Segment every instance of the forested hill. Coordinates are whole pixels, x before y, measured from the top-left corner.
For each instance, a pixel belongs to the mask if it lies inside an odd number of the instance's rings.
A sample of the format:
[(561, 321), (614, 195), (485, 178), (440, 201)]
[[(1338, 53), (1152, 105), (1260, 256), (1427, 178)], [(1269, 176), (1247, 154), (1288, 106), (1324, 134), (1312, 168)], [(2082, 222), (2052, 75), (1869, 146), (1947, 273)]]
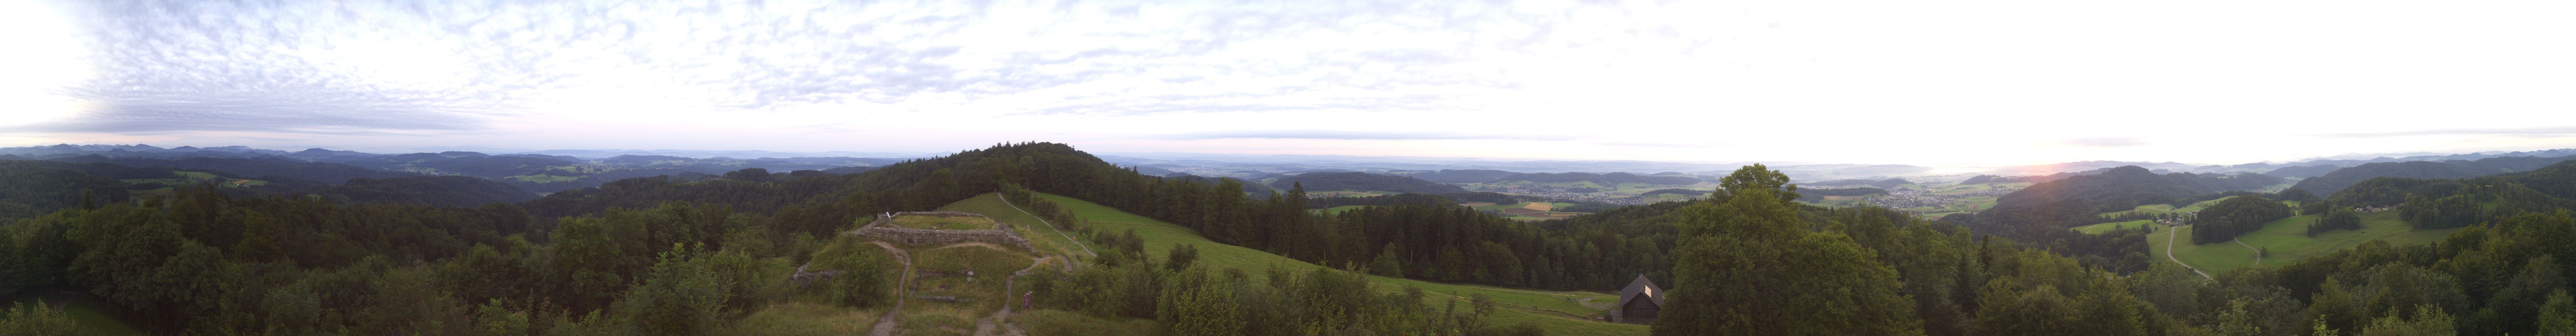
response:
[(1439, 183), (1481, 183), (1519, 174), (1515, 172), (1496, 170), (1458, 170), (1445, 169), (1436, 171), (1420, 172), (1402, 175)]
[(69, 168), (73, 164), (39, 161), (0, 160), (0, 224), (12, 218), (25, 218), (76, 206), (123, 202), (128, 198), (126, 184), (112, 178), (88, 174)]
[(2531, 170), (2569, 160), (2571, 157), (2539, 157), (2525, 156), (2486, 158), (2473, 161), (2457, 160), (2438, 162), (2420, 161), (2369, 163), (2341, 169), (2316, 177), (2303, 180), (2293, 187), (2319, 194), (2334, 194), (2356, 183), (2374, 178), (2389, 177), (2428, 179), (2457, 179)]
[(310, 180), (328, 184), (339, 184), (354, 178), (387, 178), (421, 176), (415, 173), (380, 171), (346, 164), (315, 162), (303, 162), (274, 158), (235, 158), (195, 157), (175, 159), (117, 158), (91, 155), (51, 159), (54, 161), (80, 163), (104, 163), (128, 167), (170, 167), (182, 170), (211, 170), (227, 172), (245, 177), (282, 176)]
[(2253, 190), (2285, 183), (2283, 178), (2251, 173), (2232, 175), (2183, 173), (2156, 174), (2138, 166), (2122, 166), (2108, 169), (2098, 174), (2073, 176), (2061, 180), (2042, 183), (1999, 197), (1993, 209), (1964, 218), (1974, 222), (1970, 226), (1986, 232), (2019, 233), (2016, 237), (2046, 236), (2072, 225), (2090, 224), (2089, 220), (2099, 213), (2129, 210), (2138, 205), (2171, 203), (2182, 198), (2219, 192)]
[(1278, 189), (1289, 189), (1292, 185), (1300, 183), (1308, 190), (1360, 190), (1440, 194), (1469, 192), (1460, 187), (1409, 177), (1356, 172), (1318, 172), (1287, 176), (1269, 183), (1270, 187)]
[(2357, 183), (2328, 197), (2325, 202), (2338, 207), (2373, 207), (2398, 206), (2401, 218), (2419, 228), (2436, 229), (2485, 224), (2523, 213), (2576, 209), (2576, 160), (2570, 160), (2525, 172), (2500, 174), (2462, 179), (2439, 179), (2388, 177), (2374, 178)]
[(1697, 178), (1686, 176), (1648, 176), (1619, 172), (1600, 174), (1572, 172), (1568, 173), (1530, 173), (1518, 174), (1495, 179), (1489, 182), (1525, 181), (1545, 183), (1556, 182), (1575, 182), (1588, 181), (1602, 184), (1633, 183), (1644, 183), (1658, 185), (1687, 185), (1703, 182)]
[(2318, 164), (2320, 165), (2302, 166), (2291, 166), (2275, 169), (2263, 174), (2287, 178), (2311, 178), (2325, 175), (2341, 168), (2341, 167), (2329, 164)]

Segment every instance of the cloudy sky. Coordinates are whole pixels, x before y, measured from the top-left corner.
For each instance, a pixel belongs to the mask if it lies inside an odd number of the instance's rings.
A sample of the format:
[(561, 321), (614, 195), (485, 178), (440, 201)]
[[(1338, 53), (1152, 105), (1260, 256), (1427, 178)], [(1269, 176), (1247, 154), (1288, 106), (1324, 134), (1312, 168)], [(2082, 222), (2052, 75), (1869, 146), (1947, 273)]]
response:
[(0, 145), (107, 143), (408, 151), (427, 147), (509, 149), (749, 149), (787, 151), (930, 152), (1030, 140), (1071, 143), (1090, 151), (1382, 155), (1733, 162), (1755, 160), (1935, 164), (2019, 164), (2085, 160), (2138, 160), (2234, 163), (2356, 153), (2576, 148), (2576, 21), (2571, 2), (2155, 1), (1782, 1), (1388, 1), (1046, 1), (85, 1), (0, 0), (0, 120)]

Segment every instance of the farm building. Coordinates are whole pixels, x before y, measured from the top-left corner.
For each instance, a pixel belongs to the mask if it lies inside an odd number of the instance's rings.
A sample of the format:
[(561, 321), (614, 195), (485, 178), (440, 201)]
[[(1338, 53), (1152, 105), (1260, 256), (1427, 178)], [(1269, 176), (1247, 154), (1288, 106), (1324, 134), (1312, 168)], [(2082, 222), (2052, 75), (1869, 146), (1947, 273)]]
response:
[(1663, 291), (1643, 275), (1639, 275), (1627, 287), (1622, 290), (1618, 301), (1610, 314), (1613, 322), (1632, 323), (1650, 323), (1655, 319), (1663, 301)]

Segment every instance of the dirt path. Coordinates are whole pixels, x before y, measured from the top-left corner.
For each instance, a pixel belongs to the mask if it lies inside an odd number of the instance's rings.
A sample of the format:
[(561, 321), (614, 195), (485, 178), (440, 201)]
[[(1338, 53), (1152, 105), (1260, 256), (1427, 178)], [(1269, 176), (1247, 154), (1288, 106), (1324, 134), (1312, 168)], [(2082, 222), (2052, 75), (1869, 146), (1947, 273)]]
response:
[(2259, 266), (2263, 256), (2263, 250), (2254, 247), (2241, 242), (2241, 239), (2230, 240), (2255, 252), (2255, 257), (2253, 262), (2253, 266)]
[(1043, 227), (1050, 231), (1058, 234), (1084, 250), (1089, 255), (1097, 258), (1097, 254), (1087, 247), (1087, 245), (1071, 237), (1060, 230), (1056, 230), (1051, 223), (1046, 222), (1044, 218), (1035, 215), (1024, 210), (1009, 202), (1007, 198), (995, 192), (995, 196), (1008, 206), (1013, 207), (1014, 209), (1040, 221)]
[(1020, 273), (1030, 272), (1047, 261), (1051, 256), (1034, 257), (1031, 266), (1015, 272), (1006, 279), (1006, 285), (1003, 299), (1004, 303), (1002, 308), (988, 316), (977, 319), (977, 328), (973, 335), (980, 336), (1009, 335), (1026, 335), (1018, 327), (1007, 322), (1008, 318), (1014, 315), (1013, 311), (1017, 305), (1010, 298), (1009, 293), (1016, 292), (1016, 279)]
[(2168, 238), (2168, 242), (2165, 254), (2168, 258), (2178, 264), (2191, 270), (2207, 279), (2214, 281), (2214, 277), (2212, 277), (2198, 269), (2186, 263), (2181, 262), (2178, 258), (2173, 256), (2172, 249), (2175, 243), (2175, 237), (2180, 234), (2171, 230), (2167, 231)]
[(904, 282), (908, 282), (913, 269), (912, 261), (907, 252), (888, 243), (879, 241), (873, 241), (869, 242), (878, 245), (893, 254), (895, 260), (902, 264), (903, 270), (898, 279), (902, 279), (894, 287), (896, 302), (889, 310), (873, 327), (870, 336), (891, 336), (902, 312), (906, 296), (902, 293)]

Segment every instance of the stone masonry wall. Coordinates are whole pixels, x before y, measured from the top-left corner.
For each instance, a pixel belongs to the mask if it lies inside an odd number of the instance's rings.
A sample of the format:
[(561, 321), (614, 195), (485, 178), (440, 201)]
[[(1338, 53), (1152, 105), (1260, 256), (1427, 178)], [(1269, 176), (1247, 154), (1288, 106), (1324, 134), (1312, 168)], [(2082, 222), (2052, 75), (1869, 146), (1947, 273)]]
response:
[(874, 221), (852, 232), (852, 234), (906, 246), (933, 246), (972, 242), (980, 242), (1016, 248), (1026, 251), (1034, 251), (1030, 242), (1016, 232), (1009, 224), (996, 221), (994, 229), (974, 230), (915, 229), (886, 226), (895, 216), (987, 217), (979, 214), (959, 212), (899, 212), (901, 213), (882, 214)]

